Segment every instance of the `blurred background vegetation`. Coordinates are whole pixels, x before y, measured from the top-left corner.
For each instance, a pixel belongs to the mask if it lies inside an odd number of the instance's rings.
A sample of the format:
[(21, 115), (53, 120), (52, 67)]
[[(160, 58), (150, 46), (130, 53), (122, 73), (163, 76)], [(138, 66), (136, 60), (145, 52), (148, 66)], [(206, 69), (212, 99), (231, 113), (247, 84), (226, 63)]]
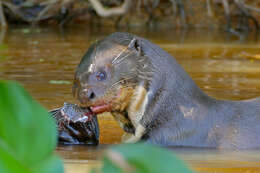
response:
[(2, 26), (6, 26), (9, 24), (26, 23), (35, 25), (38, 24), (57, 24), (61, 26), (68, 25), (72, 25), (76, 23), (84, 23), (87, 25), (113, 25), (117, 27), (128, 27), (148, 25), (149, 27), (166, 26), (181, 28), (217, 28), (226, 29), (232, 33), (247, 32), (259, 30), (260, 12), (260, 0), (2, 0), (0, 3), (0, 16)]

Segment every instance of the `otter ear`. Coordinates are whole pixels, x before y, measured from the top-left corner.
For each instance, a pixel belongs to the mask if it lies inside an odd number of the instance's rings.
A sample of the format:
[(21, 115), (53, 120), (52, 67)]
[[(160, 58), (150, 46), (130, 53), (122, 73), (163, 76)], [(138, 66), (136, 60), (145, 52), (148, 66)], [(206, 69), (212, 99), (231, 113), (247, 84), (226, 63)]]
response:
[(139, 56), (141, 56), (143, 54), (141, 46), (140, 40), (136, 39), (138, 38), (133, 38), (129, 44), (129, 48), (130, 48), (136, 51)]

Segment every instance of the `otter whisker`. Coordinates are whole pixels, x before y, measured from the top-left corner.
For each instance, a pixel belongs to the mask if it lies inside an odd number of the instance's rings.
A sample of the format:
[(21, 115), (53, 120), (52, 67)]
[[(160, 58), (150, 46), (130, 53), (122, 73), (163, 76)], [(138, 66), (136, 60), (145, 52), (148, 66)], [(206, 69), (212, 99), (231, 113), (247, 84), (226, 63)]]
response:
[(122, 63), (124, 59), (125, 60), (131, 53), (132, 55), (132, 52), (130, 52), (128, 53), (119, 59), (119, 56), (118, 59), (114, 62), (112, 62), (112, 65), (118, 65)]
[[(132, 84), (132, 85), (125, 86), (120, 89), (128, 89), (129, 88), (130, 89), (134, 87), (135, 85), (136, 87), (136, 84)], [(115, 85), (114, 87), (110, 87), (108, 90), (108, 92), (112, 92), (113, 90), (117, 90)], [(119, 89), (119, 88), (118, 87), (118, 89)]]
[(129, 80), (135, 78), (133, 77), (128, 77), (130, 78), (125, 78), (116, 82), (117, 83), (112, 84), (112, 86), (110, 87), (112, 87), (118, 84)]
[(95, 53), (94, 60), (96, 60), (97, 54), (97, 45), (95, 45), (95, 51), (94, 49)]
[[(135, 86), (137, 85), (133, 83), (134, 84), (128, 84), (125, 86), (121, 87), (121, 89), (131, 89)], [(113, 90), (117, 90), (115, 85), (114, 87), (113, 85), (113, 88), (111, 85), (110, 89), (109, 87), (106, 95), (109, 95), (110, 93), (114, 93)], [(118, 84), (119, 84), (119, 83), (118, 82)]]
[(153, 80), (153, 78), (152, 77), (144, 76), (139, 76), (140, 79), (143, 79), (148, 81), (148, 82)]
[[(112, 64), (114, 64), (121, 55), (121, 54), (125, 52), (136, 39), (134, 37), (129, 43), (126, 48), (121, 51), (116, 58), (113, 59)], [(131, 52), (130, 51), (130, 53), (131, 53)]]
[(155, 75), (154, 74), (154, 72), (149, 72), (148, 70), (148, 72), (137, 70), (138, 73), (142, 75), (151, 76)]
[(137, 62), (141, 63), (147, 60), (145, 59), (147, 58), (141, 57), (138, 59), (137, 58)]
[(129, 48), (127, 47), (124, 49), (113, 59), (112, 64), (114, 64), (121, 55), (123, 53)]
[[(108, 95), (111, 91), (113, 94), (113, 89), (118, 90), (116, 89), (117, 85), (114, 85), (110, 87), (107, 89), (107, 93)], [(129, 88), (136, 85), (137, 84), (133, 84), (129, 85), (129, 84), (126, 86), (121, 87), (124, 88)], [(116, 83), (119, 84), (119, 83), (120, 82)]]

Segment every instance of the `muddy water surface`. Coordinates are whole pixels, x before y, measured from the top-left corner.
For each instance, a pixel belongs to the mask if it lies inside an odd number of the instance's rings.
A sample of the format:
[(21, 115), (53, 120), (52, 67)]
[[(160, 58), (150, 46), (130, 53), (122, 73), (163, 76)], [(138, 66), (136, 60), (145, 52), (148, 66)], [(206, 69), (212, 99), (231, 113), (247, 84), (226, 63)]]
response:
[[(71, 92), (72, 81), (75, 69), (81, 58), (91, 43), (98, 39), (102, 38), (116, 30), (109, 28), (88, 28), (80, 26), (73, 29), (61, 30), (57, 28), (26, 28), (28, 27), (10, 28), (7, 32), (1, 31), (0, 36), (0, 40), (3, 44), (7, 45), (7, 49), (0, 51), (0, 78), (19, 81), (31, 94), (35, 98), (48, 109), (56, 108), (62, 105), (64, 101), (69, 102), (76, 102), (73, 98)], [(182, 32), (171, 29), (165, 30), (157, 30), (149, 31), (142, 29), (129, 31), (147, 38), (154, 42), (174, 56), (202, 89), (211, 96), (221, 99), (241, 100), (260, 96), (260, 42), (255, 40), (252, 35), (246, 38), (239, 38), (229, 35), (224, 32), (215, 32), (202, 30)], [(185, 149), (173, 149), (173, 151), (186, 161), (193, 167), (200, 172), (260, 172), (260, 151), (221, 151)], [(57, 151), (65, 160), (67, 172), (79, 170), (83, 172), (89, 170), (91, 166), (98, 166), (101, 164), (96, 160), (107, 146), (106, 144), (119, 143), (121, 138), (122, 132), (111, 116), (107, 115), (103, 115), (99, 117), (101, 134), (101, 145), (97, 147), (76, 146), (58, 147)]]

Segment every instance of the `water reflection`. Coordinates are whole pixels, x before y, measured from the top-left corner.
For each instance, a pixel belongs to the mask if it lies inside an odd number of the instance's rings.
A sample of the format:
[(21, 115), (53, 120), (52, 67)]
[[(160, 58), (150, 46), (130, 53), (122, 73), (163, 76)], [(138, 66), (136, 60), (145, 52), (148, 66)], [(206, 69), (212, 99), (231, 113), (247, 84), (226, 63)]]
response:
[[(259, 158), (260, 150), (247, 150), (237, 151), (225, 150), (221, 150), (190, 148), (169, 148), (173, 153), (177, 155), (183, 160), (191, 167), (195, 170), (201, 173), (244, 173), (246, 172), (251, 173), (256, 173), (260, 171), (260, 156)], [(68, 146), (64, 147), (62, 146), (58, 147), (57, 151), (65, 160), (67, 172), (75, 172), (79, 173), (88, 172), (94, 167), (100, 167), (101, 165), (100, 158), (102, 157), (102, 153), (110, 146), (108, 145), (102, 145), (97, 147), (75, 146), (72, 147)]]

